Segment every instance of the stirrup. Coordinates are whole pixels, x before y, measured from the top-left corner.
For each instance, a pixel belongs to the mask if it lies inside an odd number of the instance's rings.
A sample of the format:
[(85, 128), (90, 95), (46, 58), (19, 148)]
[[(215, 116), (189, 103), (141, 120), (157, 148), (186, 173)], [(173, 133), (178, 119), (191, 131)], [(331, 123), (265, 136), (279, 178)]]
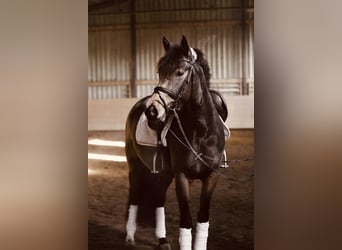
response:
[[(162, 153), (161, 150), (162, 145), (160, 140), (158, 140), (157, 148), (154, 154), (153, 159), (153, 164), (152, 168), (151, 173), (156, 174), (160, 172), (157, 169), (156, 164), (158, 163), (156, 163), (158, 155)], [(163, 168), (163, 162), (161, 157), (161, 166), (162, 164), (161, 168)], [(162, 157), (162, 156), (163, 155), (159, 156)]]
[(223, 153), (224, 163), (219, 166), (222, 168), (228, 168), (229, 166), (227, 162), (227, 157), (226, 150), (224, 150)]
[(153, 159), (153, 167), (151, 171), (151, 173), (156, 174), (160, 172), (156, 170), (156, 160), (158, 153), (158, 152), (157, 150), (154, 154)]

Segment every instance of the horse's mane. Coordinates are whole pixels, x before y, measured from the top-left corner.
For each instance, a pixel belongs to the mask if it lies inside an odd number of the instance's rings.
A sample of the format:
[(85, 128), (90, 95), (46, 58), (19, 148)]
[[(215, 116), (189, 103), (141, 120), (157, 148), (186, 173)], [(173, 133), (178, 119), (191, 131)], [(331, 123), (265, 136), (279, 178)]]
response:
[[(180, 62), (184, 55), (183, 49), (178, 45), (173, 45), (159, 61), (157, 65), (157, 68), (158, 72), (162, 78), (167, 76), (171, 73), (175, 71), (179, 65)], [(196, 48), (194, 48), (195, 51), (197, 55), (196, 64), (197, 64), (202, 67), (207, 86), (210, 87), (210, 77), (211, 79), (210, 69), (207, 61), (204, 57), (204, 55), (202, 51)]]

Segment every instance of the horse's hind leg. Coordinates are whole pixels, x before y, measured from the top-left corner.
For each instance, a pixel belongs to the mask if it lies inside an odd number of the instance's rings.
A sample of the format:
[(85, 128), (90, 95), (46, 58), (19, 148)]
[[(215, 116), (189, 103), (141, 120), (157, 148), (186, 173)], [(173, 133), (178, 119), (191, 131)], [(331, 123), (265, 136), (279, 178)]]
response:
[(155, 234), (159, 242), (158, 250), (171, 250), (171, 246), (167, 240), (166, 237), (165, 217), (165, 210), (163, 206), (161, 206), (156, 208), (156, 221)]
[(129, 190), (129, 201), (128, 216), (126, 226), (126, 240), (125, 244), (128, 246), (134, 246), (135, 244), (134, 235), (136, 231), (137, 225), (138, 202), (139, 201), (140, 193), (140, 187), (141, 177), (139, 173), (139, 172), (134, 169), (137, 166), (135, 162), (129, 159), (128, 158), (128, 163), (130, 168), (129, 177), (129, 181), (130, 185)]
[(194, 245), (194, 250), (203, 250), (207, 249), (207, 242), (209, 227), (209, 212), (212, 195), (217, 183), (219, 175), (218, 174), (214, 172), (211, 177), (209, 177), (206, 179), (202, 180), (202, 185), (200, 203), (200, 209), (198, 213), (196, 229), (196, 233)]
[(176, 190), (177, 198), (179, 206), (180, 214), (180, 219), (179, 240), (180, 250), (191, 250), (192, 246), (192, 236), (191, 232), (192, 224), (192, 220), (190, 212), (189, 203), (189, 181), (185, 175), (184, 173), (179, 173), (175, 175)]
[(160, 189), (156, 189), (156, 211), (155, 209), (156, 220), (155, 233), (157, 240), (158, 238), (159, 244), (158, 249), (161, 250), (171, 250), (171, 246), (166, 239), (166, 235), (165, 216), (165, 210), (164, 206), (166, 199), (166, 191), (171, 182), (172, 181), (168, 181), (164, 180), (166, 181), (162, 183), (164, 184), (158, 188)]
[(128, 213), (128, 217), (126, 225), (126, 243), (125, 241), (126, 246), (134, 246), (135, 244), (134, 235), (136, 230), (137, 224), (136, 219), (137, 217), (138, 207), (139, 206), (130, 204), (129, 206)]

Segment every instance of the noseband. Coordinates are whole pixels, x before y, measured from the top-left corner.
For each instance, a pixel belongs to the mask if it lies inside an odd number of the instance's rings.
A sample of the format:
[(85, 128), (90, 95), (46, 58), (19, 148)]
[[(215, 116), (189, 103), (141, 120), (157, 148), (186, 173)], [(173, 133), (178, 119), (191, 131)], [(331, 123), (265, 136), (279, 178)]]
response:
[[(179, 104), (181, 98), (187, 86), (190, 81), (193, 72), (194, 64), (194, 63), (188, 60), (183, 60), (191, 65), (189, 71), (187, 78), (184, 80), (181, 86), (177, 92), (175, 92), (166, 88), (159, 86), (155, 87), (153, 93), (157, 93), (163, 103), (163, 105), (166, 110), (167, 111), (175, 109), (179, 110), (180, 109)], [(160, 92), (162, 92), (166, 94), (174, 100), (172, 101), (170, 105), (166, 105), (166, 103), (162, 96), (161, 96)]]

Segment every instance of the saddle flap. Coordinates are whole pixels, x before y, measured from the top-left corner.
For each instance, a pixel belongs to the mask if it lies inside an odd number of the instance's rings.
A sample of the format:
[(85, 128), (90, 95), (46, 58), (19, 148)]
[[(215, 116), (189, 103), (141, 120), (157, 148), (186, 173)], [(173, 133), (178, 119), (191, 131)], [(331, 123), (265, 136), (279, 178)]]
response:
[[(143, 112), (140, 117), (137, 125), (135, 134), (136, 140), (137, 143), (144, 146), (148, 146), (157, 147), (158, 145), (158, 136), (156, 130), (151, 129), (148, 124), (148, 120), (145, 114)], [(166, 135), (167, 135), (173, 119), (173, 115), (170, 115), (161, 133), (161, 140), (162, 146), (167, 147)]]

